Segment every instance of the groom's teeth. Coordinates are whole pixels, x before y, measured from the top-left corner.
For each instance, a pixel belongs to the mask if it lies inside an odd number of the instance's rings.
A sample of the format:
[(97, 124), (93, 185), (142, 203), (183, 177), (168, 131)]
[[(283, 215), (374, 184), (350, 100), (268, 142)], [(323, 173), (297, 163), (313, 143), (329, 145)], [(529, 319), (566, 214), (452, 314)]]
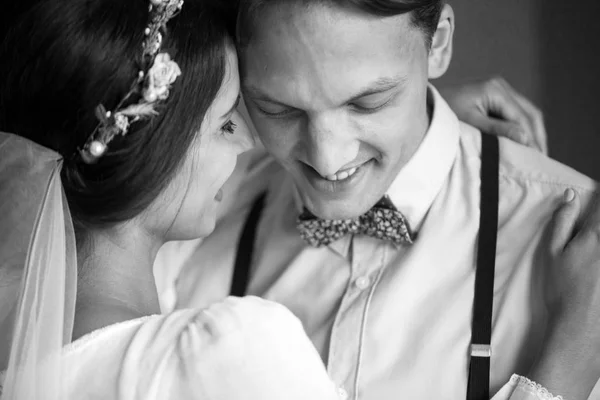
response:
[(359, 168), (355, 167), (348, 170), (340, 172), (339, 173), (326, 176), (325, 179), (332, 181), (344, 180), (348, 178), (354, 174), (357, 170)]
[(345, 171), (343, 172), (338, 173), (337, 178), (339, 180), (343, 180), (349, 177), (348, 172)]

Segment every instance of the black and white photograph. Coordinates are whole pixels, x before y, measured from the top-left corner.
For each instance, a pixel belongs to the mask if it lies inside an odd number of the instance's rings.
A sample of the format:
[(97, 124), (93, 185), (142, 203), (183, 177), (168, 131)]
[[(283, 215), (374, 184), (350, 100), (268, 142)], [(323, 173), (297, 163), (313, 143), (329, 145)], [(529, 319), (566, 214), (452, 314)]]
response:
[(5, 0), (0, 3), (0, 400), (600, 400), (600, 126), (597, 120), (600, 103), (600, 3), (594, 1), (526, 0)]

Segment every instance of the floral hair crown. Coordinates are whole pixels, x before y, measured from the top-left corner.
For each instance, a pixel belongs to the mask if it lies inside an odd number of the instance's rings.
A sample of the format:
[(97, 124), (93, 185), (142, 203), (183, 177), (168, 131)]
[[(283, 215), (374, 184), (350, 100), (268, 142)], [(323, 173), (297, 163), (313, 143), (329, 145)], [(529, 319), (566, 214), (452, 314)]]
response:
[[(107, 146), (116, 135), (126, 135), (131, 124), (140, 120), (147, 119), (157, 114), (155, 105), (168, 98), (170, 87), (181, 73), (179, 66), (170, 57), (166, 52), (159, 53), (166, 30), (166, 23), (181, 10), (184, 0), (150, 0), (149, 11), (149, 22), (145, 30), (145, 38), (143, 44), (142, 66), (130, 90), (112, 111), (107, 111), (105, 107), (101, 104), (96, 107), (95, 114), (98, 119), (99, 123), (84, 145), (78, 152), (85, 163), (92, 164), (105, 154)], [(139, 100), (135, 104), (124, 105), (134, 96), (138, 96)]]

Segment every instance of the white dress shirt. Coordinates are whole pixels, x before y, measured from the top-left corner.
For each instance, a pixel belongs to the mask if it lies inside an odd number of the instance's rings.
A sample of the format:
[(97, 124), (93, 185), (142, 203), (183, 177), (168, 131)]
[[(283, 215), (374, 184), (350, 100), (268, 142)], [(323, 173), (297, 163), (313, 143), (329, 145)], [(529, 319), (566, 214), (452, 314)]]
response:
[[(433, 111), (430, 127), (417, 151), (397, 177), (387, 192), (395, 206), (404, 214), (418, 237), (413, 245), (396, 246), (364, 236), (348, 236), (323, 248), (313, 248), (304, 243), (296, 230), (295, 221), (301, 209), (291, 177), (268, 158), (242, 166), (243, 173), (252, 175), (229, 198), (241, 202), (228, 213), (211, 236), (203, 240), (169, 245), (164, 249), (158, 270), (180, 271), (174, 287), (165, 291), (164, 308), (203, 307), (228, 295), (238, 239), (253, 197), (264, 188), (268, 189), (266, 205), (258, 228), (248, 294), (257, 295), (284, 304), (298, 317), (326, 364), (330, 375), (347, 398), (356, 400), (419, 399), (465, 399), (466, 391), (473, 303), (476, 247), (479, 227), (481, 144), (480, 132), (460, 121), (432, 86), (430, 93)], [(574, 189), (586, 201), (597, 187), (594, 181), (538, 152), (500, 138), (500, 178), (499, 221), (495, 276), (490, 390), (495, 394), (510, 380), (513, 373), (526, 375), (542, 343), (546, 321), (544, 294), (545, 264), (542, 258), (549, 244), (544, 239), (548, 224), (568, 187)], [(525, 390), (525, 385), (517, 398), (537, 398), (537, 392)]]

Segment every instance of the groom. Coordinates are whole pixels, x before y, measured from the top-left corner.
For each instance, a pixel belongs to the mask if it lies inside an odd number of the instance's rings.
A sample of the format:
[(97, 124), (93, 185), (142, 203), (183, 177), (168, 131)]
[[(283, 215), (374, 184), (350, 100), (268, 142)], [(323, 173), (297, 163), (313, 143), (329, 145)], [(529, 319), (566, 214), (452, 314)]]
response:
[(406, 399), (474, 399), (495, 394), (515, 373), (528, 374), (542, 346), (547, 314), (544, 298), (545, 265), (541, 257), (549, 245), (543, 237), (549, 220), (567, 187), (588, 198), (595, 189), (593, 181), (534, 151), (501, 138), (498, 149), (494, 139), (459, 121), (429, 81), (443, 75), (450, 64), (454, 23), (452, 9), (441, 1), (357, 0), (243, 0), (239, 24), (240, 63), (245, 102), (261, 140), (272, 157), (250, 159), (241, 189), (227, 195), (234, 200), (259, 199), (250, 206), (233, 207), (213, 234), (201, 243), (180, 245), (188, 254), (177, 284), (177, 307), (202, 307), (231, 293), (257, 295), (283, 303), (300, 318), (344, 398), (365, 400)]

